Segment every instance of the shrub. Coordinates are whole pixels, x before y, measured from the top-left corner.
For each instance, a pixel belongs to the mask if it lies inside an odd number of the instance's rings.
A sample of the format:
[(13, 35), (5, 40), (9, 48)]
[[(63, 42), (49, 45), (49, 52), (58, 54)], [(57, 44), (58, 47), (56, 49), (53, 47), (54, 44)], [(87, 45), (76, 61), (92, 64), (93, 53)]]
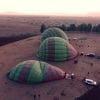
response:
[(41, 33), (43, 33), (46, 28), (45, 24), (42, 24), (40, 30)]

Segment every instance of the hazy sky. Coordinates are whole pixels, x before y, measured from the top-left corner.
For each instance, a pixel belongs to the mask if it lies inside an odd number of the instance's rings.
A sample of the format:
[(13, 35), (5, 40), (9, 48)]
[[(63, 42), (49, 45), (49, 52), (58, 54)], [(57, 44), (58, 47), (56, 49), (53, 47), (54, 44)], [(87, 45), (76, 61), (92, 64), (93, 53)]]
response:
[(67, 15), (65, 14), (69, 15), (67, 14), (72, 15), (78, 15), (85, 14), (89, 12), (100, 12), (100, 0), (0, 0), (0, 12), (17, 12), (21, 13), (34, 14), (54, 14), (57, 15), (55, 14)]

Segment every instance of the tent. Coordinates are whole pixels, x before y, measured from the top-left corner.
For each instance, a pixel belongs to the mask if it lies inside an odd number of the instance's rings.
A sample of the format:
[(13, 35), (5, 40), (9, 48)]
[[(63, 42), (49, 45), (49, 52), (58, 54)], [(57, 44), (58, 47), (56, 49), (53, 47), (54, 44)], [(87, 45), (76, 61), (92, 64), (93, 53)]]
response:
[(25, 61), (18, 64), (10, 70), (7, 74), (8, 78), (11, 80), (21, 83), (38, 83), (50, 81), (54, 80), (63, 79), (65, 76), (65, 72), (63, 71), (59, 68), (44, 62), (35, 60), (27, 60), (29, 61)]
[(78, 53), (72, 45), (66, 42), (67, 41), (59, 37), (51, 37), (46, 39), (41, 43), (41, 44), (39, 48), (37, 56), (40, 60), (49, 61), (64, 61), (73, 59), (77, 57), (78, 55)]
[(49, 28), (45, 30), (42, 34), (42, 38), (41, 39), (42, 41), (49, 37), (60, 37), (66, 40), (67, 40), (68, 43), (68, 38), (65, 32), (58, 28)]

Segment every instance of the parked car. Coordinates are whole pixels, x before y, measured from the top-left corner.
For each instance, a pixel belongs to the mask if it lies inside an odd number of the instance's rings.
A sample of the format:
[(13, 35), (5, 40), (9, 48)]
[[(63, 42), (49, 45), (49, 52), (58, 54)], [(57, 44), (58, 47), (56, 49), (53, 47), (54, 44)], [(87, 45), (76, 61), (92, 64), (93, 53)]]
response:
[(93, 80), (89, 79), (85, 79), (85, 83), (89, 85), (97, 86), (97, 82)]
[(86, 54), (86, 56), (91, 57), (95, 57), (95, 53), (90, 53)]

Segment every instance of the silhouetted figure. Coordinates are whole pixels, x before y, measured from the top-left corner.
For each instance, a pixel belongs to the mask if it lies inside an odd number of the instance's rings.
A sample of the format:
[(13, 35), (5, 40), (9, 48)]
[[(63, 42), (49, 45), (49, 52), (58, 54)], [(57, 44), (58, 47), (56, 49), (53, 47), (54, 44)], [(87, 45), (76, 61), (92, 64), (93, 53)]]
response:
[(78, 60), (74, 60), (74, 64), (78, 63)]
[(61, 93), (61, 96), (66, 96), (64, 89)]
[(89, 75), (91, 73), (89, 72), (86, 74)]
[(93, 66), (93, 63), (90, 63), (91, 66)]
[(70, 77), (72, 79), (76, 78), (75, 77), (75, 74), (73, 72)]
[(36, 100), (36, 95), (34, 93), (33, 97), (34, 95), (34, 100)]
[(38, 100), (40, 100), (40, 93), (38, 96)]
[(84, 54), (84, 52), (81, 52), (80, 55), (83, 56)]

